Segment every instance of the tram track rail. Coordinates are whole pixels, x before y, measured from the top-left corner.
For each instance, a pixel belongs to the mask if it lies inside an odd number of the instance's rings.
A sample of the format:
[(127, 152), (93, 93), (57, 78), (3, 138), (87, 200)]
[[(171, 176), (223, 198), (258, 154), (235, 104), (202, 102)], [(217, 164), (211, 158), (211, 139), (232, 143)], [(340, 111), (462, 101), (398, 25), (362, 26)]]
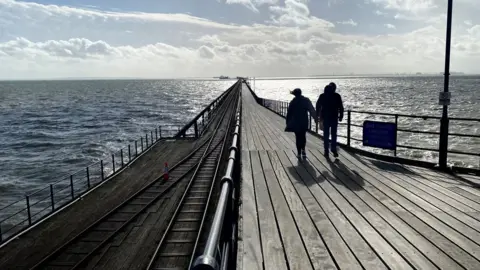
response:
[[(231, 123), (235, 119), (237, 105), (235, 103), (233, 112), (230, 116), (228, 122), (228, 131), (224, 135), (222, 146), (215, 149), (217, 153), (206, 158), (198, 167), (191, 178), (173, 215), (156, 249), (151, 258), (147, 268), (149, 270), (185, 269), (189, 269), (196, 253), (195, 250), (199, 245), (199, 241), (207, 216), (208, 209), (214, 189), (217, 176), (222, 163), (222, 158), (232, 127)], [(211, 175), (206, 178), (205, 175)]]
[[(223, 148), (225, 138), (230, 128), (229, 125), (231, 120), (229, 116), (235, 113), (230, 109), (238, 98), (238, 91), (233, 91), (226, 100), (217, 114), (219, 118), (213, 130), (211, 135), (207, 137), (203, 143), (171, 168), (169, 172), (169, 180), (163, 182), (163, 174), (159, 177), (145, 186), (112, 210), (110, 211), (80, 233), (45, 257), (30, 269), (83, 269), (91, 258), (99, 253), (101, 249), (123, 230), (137, 220), (140, 215), (145, 213), (156, 203), (161, 199), (172, 195), (176, 189), (181, 188), (185, 185), (183, 183), (189, 179), (188, 184), (195, 175), (207, 178), (210, 176), (200, 172), (202, 167), (208, 167), (211, 161), (218, 159), (219, 148)], [(208, 159), (208, 163), (203, 161)]]

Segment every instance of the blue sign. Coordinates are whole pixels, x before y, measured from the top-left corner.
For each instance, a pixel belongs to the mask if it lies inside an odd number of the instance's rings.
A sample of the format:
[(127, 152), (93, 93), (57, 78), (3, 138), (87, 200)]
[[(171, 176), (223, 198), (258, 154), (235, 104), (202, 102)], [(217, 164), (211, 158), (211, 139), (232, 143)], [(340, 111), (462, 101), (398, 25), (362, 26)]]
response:
[(395, 123), (371, 121), (366, 120), (363, 124), (363, 145), (366, 146), (385, 149), (392, 150), (396, 150), (397, 134), (397, 127)]

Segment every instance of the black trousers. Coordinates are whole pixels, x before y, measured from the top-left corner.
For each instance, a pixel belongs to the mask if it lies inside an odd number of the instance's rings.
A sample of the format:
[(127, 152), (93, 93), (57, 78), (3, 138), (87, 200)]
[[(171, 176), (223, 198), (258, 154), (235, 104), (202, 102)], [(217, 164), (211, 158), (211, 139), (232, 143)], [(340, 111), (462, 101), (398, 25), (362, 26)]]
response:
[(296, 140), (297, 153), (300, 154), (301, 152), (301, 150), (305, 150), (306, 142), (306, 130), (301, 130), (303, 131), (297, 131), (295, 132)]

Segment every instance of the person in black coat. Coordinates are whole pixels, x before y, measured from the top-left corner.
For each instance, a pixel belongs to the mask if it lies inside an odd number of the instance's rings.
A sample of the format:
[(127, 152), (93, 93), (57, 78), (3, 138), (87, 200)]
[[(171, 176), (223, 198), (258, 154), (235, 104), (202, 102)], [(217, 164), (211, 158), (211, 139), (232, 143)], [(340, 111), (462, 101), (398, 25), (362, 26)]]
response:
[(343, 120), (344, 109), (343, 104), (341, 96), (337, 93), (335, 93), (336, 88), (336, 84), (332, 82), (325, 87), (325, 92), (319, 96), (316, 105), (317, 117), (323, 122), (324, 140), (324, 146), (325, 156), (329, 157), (328, 156), (329, 152), (329, 138), (331, 133), (331, 149), (334, 157), (338, 157), (337, 148), (337, 134), (338, 122)]
[(296, 137), (296, 142), (297, 152), (298, 157), (302, 156), (304, 159), (306, 156), (305, 148), (306, 144), (306, 133), (308, 129), (309, 125), (309, 119), (308, 112), (316, 121), (316, 113), (311, 101), (306, 97), (302, 96), (301, 89), (297, 88), (291, 92), (295, 96), (289, 105), (286, 118), (286, 123), (287, 127), (285, 131), (294, 132)]

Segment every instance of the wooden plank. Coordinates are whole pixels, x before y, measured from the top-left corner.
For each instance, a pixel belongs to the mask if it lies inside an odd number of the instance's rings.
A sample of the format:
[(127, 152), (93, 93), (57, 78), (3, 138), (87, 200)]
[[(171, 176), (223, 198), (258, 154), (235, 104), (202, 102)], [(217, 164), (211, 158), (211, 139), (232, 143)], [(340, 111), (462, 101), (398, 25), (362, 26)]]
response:
[[(403, 166), (395, 164), (384, 162), (384, 164), (388, 166), (392, 169), (384, 172), (394, 174), (403, 179), (401, 182), (406, 182), (410, 183), (414, 188), (420, 189), (438, 198), (443, 200), (447, 203), (456, 208), (464, 212), (477, 211), (480, 209), (480, 203), (471, 200), (461, 195), (454, 192), (443, 186), (436, 183), (436, 179), (432, 178), (425, 174), (408, 174), (402, 173)], [(373, 164), (369, 159), (367, 164)]]
[[(397, 173), (392, 173), (388, 171), (382, 171), (381, 173), (386, 176), (387, 179), (408, 191), (422, 198), (429, 203), (436, 206), (449, 215), (443, 215), (442, 220), (462, 234), (480, 244), (480, 222), (467, 214), (476, 210), (468, 207), (449, 197), (436, 193), (436, 189), (430, 189), (414, 181), (405, 175)], [(433, 196), (434, 193), (438, 196)]]
[[(316, 181), (317, 177), (323, 177), (320, 175), (311, 176), (303, 166), (294, 166), (294, 168), (300, 177), (299, 181), (302, 181), (311, 191), (323, 211), (333, 224), (337, 230), (364, 268), (369, 269), (385, 269), (387, 268), (383, 263), (378, 256), (352, 225), (347, 218), (337, 207), (327, 194)], [(286, 155), (292, 164), (298, 161), (292, 152)], [(337, 262), (342, 259), (340, 257)]]
[(294, 187), (307, 211), (308, 214), (315, 225), (318, 232), (323, 239), (327, 248), (332, 255), (334, 260), (340, 269), (361, 269), (362, 267), (355, 257), (342, 237), (336, 229), (311, 192), (301, 178), (283, 151), (277, 153), (278, 158), (284, 168), (286, 173), (290, 179), (291, 184)]
[[(438, 269), (438, 267), (432, 263), (433, 261), (424, 256), (436, 251), (442, 253), (425, 239), (402, 222), (376, 200), (371, 196), (351, 178), (357, 176), (349, 174), (341, 170), (332, 170), (329, 166), (325, 164), (325, 160), (318, 150), (311, 151), (312, 154), (310, 159), (315, 168), (321, 171), (328, 171), (341, 182), (337, 183), (327, 178), (328, 182), (338, 190), (350, 203), (376, 230), (380, 234), (385, 238), (388, 243), (408, 261), (414, 268), (421, 269)], [(454, 263), (445, 254), (442, 259), (449, 263), (448, 266), (452, 266), (459, 267), (459, 265)], [(417, 245), (412, 244), (412, 240), (418, 242), (422, 246), (417, 249)]]
[[(323, 189), (325, 193), (335, 204), (346, 217), (352, 225), (371, 247), (387, 266), (394, 269), (412, 269), (411, 267), (402, 257), (382, 236), (379, 232), (377, 232), (359, 212), (363, 214), (366, 213), (371, 212), (371, 209), (364, 203), (359, 200), (355, 201), (360, 204), (358, 204), (356, 209), (350, 205), (346, 198), (339, 193), (330, 182), (335, 176), (325, 176), (327, 181), (317, 181), (318, 185)], [(319, 165), (318, 159), (309, 167), (307, 169), (311, 175), (316, 175), (317, 173), (314, 168)], [(370, 214), (369, 217), (375, 222), (380, 223), (381, 219), (377, 216)], [(316, 168), (319, 173), (326, 170), (321, 166)], [(384, 230), (383, 233), (393, 233), (393, 230)], [(400, 242), (401, 238), (392, 239), (390, 240)], [(425, 265), (425, 261), (421, 263)], [(337, 179), (335, 183), (339, 182)]]
[(242, 234), (240, 235), (243, 245), (243, 251), (239, 252), (238, 256), (241, 257), (242, 265), (240, 269), (263, 269), (262, 265), (264, 260), (261, 248), (259, 224), (256, 205), (254, 184), (252, 176), (252, 168), (250, 159), (250, 155), (248, 151), (242, 151), (241, 155), (242, 195), (242, 209), (241, 213), (242, 223)]
[(283, 244), (290, 269), (313, 269), (313, 267), (309, 257), (305, 249), (304, 241), (297, 230), (297, 225), (294, 220), (279, 184), (275, 173), (269, 159), (267, 152), (263, 151), (260, 151), (260, 158), (267, 185), (268, 192), (272, 203)]
[(270, 151), (268, 153), (272, 167), (289, 208), (294, 218), (314, 268), (315, 269), (337, 269), (333, 260), (328, 251), (322, 238), (316, 229), (307, 211), (295, 189), (287, 175), (286, 170), (281, 164), (276, 151)]
[[(359, 168), (356, 171), (362, 178), (384, 194), (402, 207), (405, 211), (394, 211), (401, 219), (433, 243), (444, 252), (450, 256), (454, 260), (463, 266), (470, 269), (480, 269), (480, 262), (468, 253), (469, 249), (460, 248), (457, 244), (451, 241), (449, 232), (451, 230), (438, 220), (433, 217), (428, 213), (418, 208), (399, 194), (395, 192), (379, 180), (385, 178), (384, 176), (364, 165), (356, 158), (345, 152), (341, 152), (342, 161), (352, 168)], [(376, 194), (370, 193), (374, 196)], [(366, 190), (370, 192), (367, 188)]]
[(271, 201), (270, 201), (264, 175), (260, 163), (258, 151), (251, 151), (251, 160), (253, 177), (257, 204), (257, 208), (260, 227), (260, 231), (262, 248), (265, 260), (264, 261), (265, 269), (287, 269), (287, 263), (285, 260), (285, 255), (278, 230), (274, 212)]

